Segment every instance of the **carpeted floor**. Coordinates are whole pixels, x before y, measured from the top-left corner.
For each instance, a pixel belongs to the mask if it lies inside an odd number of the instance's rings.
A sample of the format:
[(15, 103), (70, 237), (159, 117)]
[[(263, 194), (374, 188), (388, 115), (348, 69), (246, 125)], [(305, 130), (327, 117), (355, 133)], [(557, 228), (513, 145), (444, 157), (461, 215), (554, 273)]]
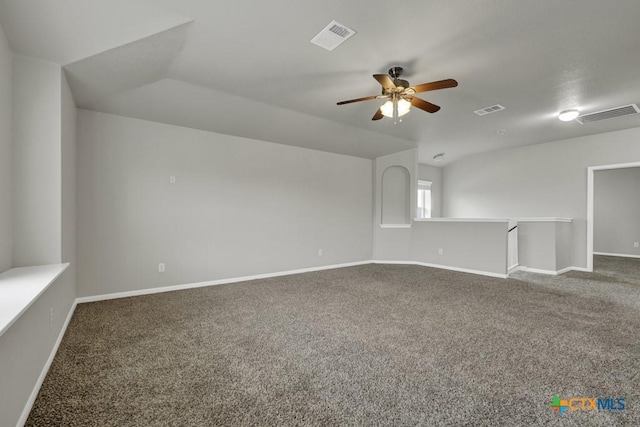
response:
[[(516, 278), (505, 280), (415, 266), (371, 265), (79, 305), (26, 424), (36, 426), (383, 425), (519, 426), (540, 425), (640, 425), (640, 261), (597, 257), (597, 274), (569, 273), (557, 278), (517, 272)], [(563, 398), (625, 397), (625, 411), (567, 411), (561, 415), (548, 407), (556, 394)]]

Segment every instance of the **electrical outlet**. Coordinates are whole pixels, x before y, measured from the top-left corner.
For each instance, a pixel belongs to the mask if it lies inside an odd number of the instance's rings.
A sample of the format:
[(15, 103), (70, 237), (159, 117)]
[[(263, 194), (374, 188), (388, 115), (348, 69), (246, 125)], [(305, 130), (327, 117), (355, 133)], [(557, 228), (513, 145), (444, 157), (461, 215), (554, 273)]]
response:
[(636, 248), (640, 247), (640, 242), (634, 242), (634, 248)]
[(318, 252), (318, 256), (323, 256), (323, 249), (319, 249)]
[(159, 263), (158, 266), (158, 272), (162, 273), (165, 272), (165, 263)]
[(169, 181), (171, 184), (175, 184), (176, 182), (176, 176), (170, 176)]
[(438, 248), (438, 253), (439, 255), (443, 255), (443, 248)]
[(54, 309), (52, 306), (50, 309), (49, 327), (49, 329), (52, 329), (53, 325), (54, 315)]

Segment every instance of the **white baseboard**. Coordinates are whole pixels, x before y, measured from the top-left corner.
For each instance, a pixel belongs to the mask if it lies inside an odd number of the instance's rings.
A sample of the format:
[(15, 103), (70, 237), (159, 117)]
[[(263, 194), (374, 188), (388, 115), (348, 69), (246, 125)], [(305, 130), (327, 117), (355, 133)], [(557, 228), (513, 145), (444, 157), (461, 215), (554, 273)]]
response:
[(395, 261), (373, 260), (362, 261), (330, 265), (300, 269), (255, 275), (186, 284), (152, 288), (91, 296), (76, 298), (76, 304), (84, 303), (136, 296), (189, 289), (203, 287), (234, 283), (253, 280), (277, 277), (310, 272), (369, 264), (373, 263), (378, 264), (397, 264), (418, 265), (428, 267), (437, 268), (461, 272), (500, 278), (507, 278), (506, 274), (496, 273), (457, 267), (412, 261)]
[(531, 268), (524, 266), (520, 266), (509, 272), (521, 271), (540, 274), (553, 275), (559, 275), (565, 273), (569, 271), (577, 271), (588, 272), (587, 268), (573, 266), (567, 267), (557, 271), (533, 268)]
[(569, 271), (573, 271), (575, 268), (572, 266), (570, 266), (563, 269), (558, 270), (556, 273), (558, 275), (565, 273)]
[(437, 264), (419, 262), (415, 261), (406, 261), (384, 260), (375, 260), (371, 263), (380, 264), (394, 264), (417, 265), (427, 267), (436, 268), (460, 272), (480, 275), (499, 278), (507, 278), (507, 274), (497, 273), (478, 270), (456, 267)]
[(519, 268), (519, 263), (508, 268), (507, 273), (507, 275), (513, 272), (518, 270)]
[(40, 390), (57, 352), (77, 305), (77, 301), (74, 301), (64, 322), (57, 339), (43, 368), (38, 378), (31, 394), (27, 402), (17, 423), (17, 427), (22, 427), (26, 422)]
[(593, 252), (594, 255), (607, 256), (617, 257), (636, 258), (640, 258), (640, 255), (623, 254), (613, 253)]
[(558, 271), (538, 269), (517, 265), (509, 269), (507, 274), (498, 273), (431, 263), (427, 263), (415, 261), (381, 260), (368, 260), (362, 261), (330, 265), (300, 269), (255, 275), (186, 284), (152, 288), (91, 296), (77, 298), (75, 301), (77, 304), (144, 295), (218, 285), (261, 279), (277, 277), (310, 272), (369, 264), (386, 264), (417, 265), (427, 267), (480, 275), (499, 278), (508, 278), (508, 275), (516, 271), (522, 271), (542, 274), (555, 275), (559, 275), (571, 270), (578, 271), (588, 272), (587, 268), (577, 267), (568, 267)]
[(519, 266), (515, 271), (521, 271), (540, 274), (553, 275), (558, 275), (558, 272), (553, 270), (549, 270), (534, 268), (532, 268), (524, 266)]
[(584, 267), (578, 267), (574, 266), (570, 268), (570, 269), (574, 271), (585, 272), (592, 272), (592, 270), (590, 270)]
[(324, 270), (370, 264), (371, 260), (362, 261), (338, 264), (315, 267), (262, 274), (209, 281), (186, 284), (168, 286), (130, 291), (77, 298), (75, 303), (84, 303), (136, 296), (188, 289), (234, 283), (253, 280), (277, 277)]

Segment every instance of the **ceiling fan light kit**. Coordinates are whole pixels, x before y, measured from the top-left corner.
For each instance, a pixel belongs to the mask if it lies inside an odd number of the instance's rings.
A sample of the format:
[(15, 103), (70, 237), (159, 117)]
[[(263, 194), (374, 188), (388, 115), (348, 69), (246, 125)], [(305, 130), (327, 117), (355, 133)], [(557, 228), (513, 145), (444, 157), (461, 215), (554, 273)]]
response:
[(411, 103), (405, 99), (400, 99), (395, 102), (391, 100), (386, 101), (380, 108), (381, 113), (386, 117), (394, 118), (394, 109), (397, 109), (397, 117), (401, 117), (406, 114), (410, 111)]
[(338, 102), (337, 105), (342, 105), (351, 103), (377, 99), (386, 99), (373, 116), (372, 120), (379, 120), (386, 116), (394, 119), (394, 124), (398, 122), (400, 117), (408, 113), (412, 106), (430, 113), (434, 113), (438, 111), (440, 107), (415, 96), (415, 94), (430, 91), (454, 87), (458, 85), (457, 80), (449, 79), (422, 84), (411, 87), (408, 81), (399, 78), (403, 72), (403, 67), (393, 67), (388, 71), (388, 75), (382, 74), (373, 75), (374, 79), (382, 86), (382, 91), (381, 95), (375, 95), (344, 101)]

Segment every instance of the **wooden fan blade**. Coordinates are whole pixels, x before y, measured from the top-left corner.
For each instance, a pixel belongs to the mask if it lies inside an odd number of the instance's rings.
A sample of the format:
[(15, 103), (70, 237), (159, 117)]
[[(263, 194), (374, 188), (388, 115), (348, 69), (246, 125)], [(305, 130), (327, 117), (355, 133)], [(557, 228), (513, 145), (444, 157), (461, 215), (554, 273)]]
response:
[(417, 93), (442, 89), (455, 87), (458, 86), (458, 82), (453, 79), (448, 79), (444, 80), (438, 81), (422, 84), (412, 87), (413, 90)]
[(388, 75), (384, 74), (377, 74), (372, 76), (376, 79), (381, 85), (384, 89), (391, 89), (396, 88), (396, 86)]
[(384, 117), (379, 108), (374, 115), (372, 119), (373, 121), (382, 119)]
[(373, 96), (371, 96), (360, 98), (349, 100), (338, 102), (337, 105), (342, 105), (351, 103), (364, 101), (376, 99), (379, 96), (375, 95)]
[(428, 112), (430, 113), (434, 113), (438, 111), (441, 107), (416, 97), (411, 97), (410, 99), (411, 105)]

